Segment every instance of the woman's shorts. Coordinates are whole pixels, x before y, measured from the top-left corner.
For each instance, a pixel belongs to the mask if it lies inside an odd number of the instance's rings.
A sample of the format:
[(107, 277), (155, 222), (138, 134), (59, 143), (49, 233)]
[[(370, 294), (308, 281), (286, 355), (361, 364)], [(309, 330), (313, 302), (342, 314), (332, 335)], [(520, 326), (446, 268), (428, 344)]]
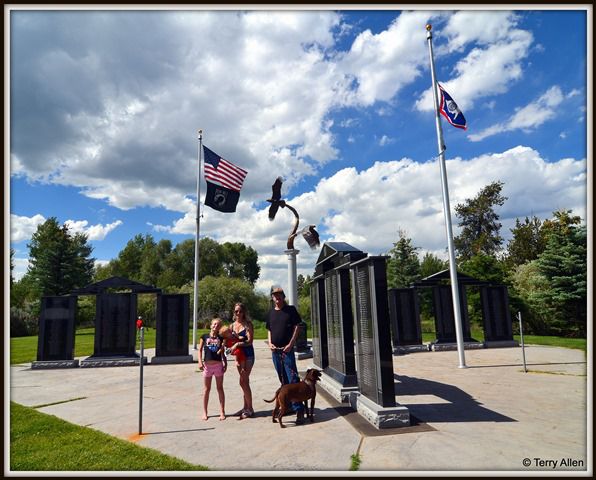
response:
[(220, 361), (216, 363), (204, 363), (203, 377), (208, 378), (214, 376), (219, 377), (224, 376), (223, 365)]
[[(248, 356), (242, 363), (245, 369), (246, 368), (251, 368), (254, 366), (255, 360), (255, 356)], [(239, 367), (242, 364), (238, 364)]]

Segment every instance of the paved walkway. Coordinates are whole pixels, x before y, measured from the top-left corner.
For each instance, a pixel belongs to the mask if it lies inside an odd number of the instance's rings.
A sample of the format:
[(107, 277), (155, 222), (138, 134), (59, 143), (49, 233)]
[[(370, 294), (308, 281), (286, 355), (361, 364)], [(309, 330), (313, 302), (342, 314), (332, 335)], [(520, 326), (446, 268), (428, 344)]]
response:
[[(48, 405), (37, 409), (76, 424), (90, 427), (214, 470), (277, 476), (297, 471), (308, 471), (345, 476), (355, 453), (361, 458), (360, 471), (388, 475), (407, 475), (416, 472), (445, 473), (549, 471), (559, 473), (592, 473), (592, 414), (587, 415), (587, 400), (591, 409), (591, 382), (587, 381), (586, 356), (582, 351), (552, 347), (526, 346), (527, 373), (523, 371), (522, 348), (499, 348), (465, 351), (467, 368), (459, 369), (457, 351), (412, 353), (393, 357), (396, 383), (397, 402), (408, 407), (418, 423), (404, 429), (377, 430), (346, 406), (339, 405), (319, 388), (315, 409), (315, 422), (296, 427), (293, 417), (286, 417), (284, 430), (271, 422), (271, 405), (262, 400), (272, 398), (278, 383), (265, 342), (255, 343), (257, 360), (251, 378), (256, 418), (240, 420), (235, 416), (219, 421), (217, 393), (213, 384), (210, 399), (210, 419), (201, 421), (202, 374), (196, 371), (196, 364), (150, 365), (144, 366), (143, 434), (139, 436), (139, 367), (85, 368), (50, 370), (32, 370), (28, 364), (12, 366), (10, 370), (10, 399), (26, 406)], [(224, 380), (227, 413), (236, 412), (242, 405), (237, 372), (231, 361)], [(298, 361), (300, 373), (312, 365), (312, 358)]]

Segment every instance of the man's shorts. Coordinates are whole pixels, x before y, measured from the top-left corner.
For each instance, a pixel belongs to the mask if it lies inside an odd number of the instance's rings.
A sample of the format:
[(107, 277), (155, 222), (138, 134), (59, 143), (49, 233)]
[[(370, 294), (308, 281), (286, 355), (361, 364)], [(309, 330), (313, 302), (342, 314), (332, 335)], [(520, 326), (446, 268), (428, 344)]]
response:
[(220, 377), (224, 375), (223, 366), (222, 362), (218, 362), (214, 363), (204, 363), (203, 377), (208, 378), (213, 376)]

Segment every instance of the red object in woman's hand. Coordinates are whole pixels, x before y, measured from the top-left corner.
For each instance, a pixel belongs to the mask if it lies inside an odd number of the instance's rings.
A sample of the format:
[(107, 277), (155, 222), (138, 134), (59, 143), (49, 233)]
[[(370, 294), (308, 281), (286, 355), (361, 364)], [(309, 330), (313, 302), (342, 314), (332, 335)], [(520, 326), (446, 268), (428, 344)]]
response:
[(143, 322), (141, 318), (138, 318), (136, 322), (136, 328), (140, 330), (143, 326)]

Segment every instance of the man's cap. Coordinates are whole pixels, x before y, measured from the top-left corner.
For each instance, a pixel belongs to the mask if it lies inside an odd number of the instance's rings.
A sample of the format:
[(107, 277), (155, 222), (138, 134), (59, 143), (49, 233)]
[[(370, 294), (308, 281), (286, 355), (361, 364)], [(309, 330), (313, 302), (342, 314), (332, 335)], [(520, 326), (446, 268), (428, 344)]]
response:
[(285, 295), (284, 291), (281, 286), (276, 286), (272, 288), (271, 293), (272, 295), (276, 293), (280, 293), (284, 295)]

